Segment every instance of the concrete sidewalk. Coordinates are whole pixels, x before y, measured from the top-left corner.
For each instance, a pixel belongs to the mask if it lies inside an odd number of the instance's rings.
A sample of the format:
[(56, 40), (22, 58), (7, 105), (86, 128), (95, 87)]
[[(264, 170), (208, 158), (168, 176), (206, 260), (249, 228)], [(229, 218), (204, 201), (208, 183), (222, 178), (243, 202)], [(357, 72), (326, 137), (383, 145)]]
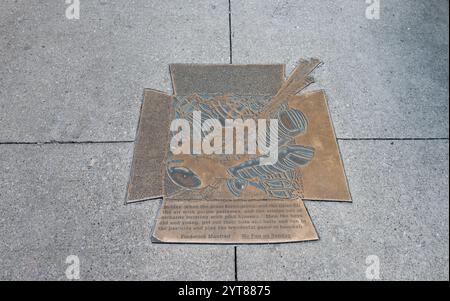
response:
[[(365, 17), (365, 0), (317, 1), (255, 0), (163, 1), (81, 0), (80, 20), (69, 20), (65, 17), (66, 1), (56, 0), (41, 2), (3, 0), (0, 6), (0, 280), (33, 279), (65, 280), (66, 256), (76, 255), (80, 258), (81, 279), (206, 280), (366, 280), (367, 256), (374, 255), (379, 258), (381, 280), (449, 280), (449, 222), (448, 21), (449, 5), (447, 0), (417, 1), (381, 1), (380, 20), (370, 20)], [(317, 83), (310, 89), (323, 88), (326, 92), (354, 202), (350, 204), (327, 202), (305, 202), (320, 236), (320, 241), (293, 244), (246, 246), (164, 245), (150, 243), (150, 233), (160, 202), (154, 201), (123, 206), (143, 88), (152, 88), (171, 93), (168, 63), (286, 63), (288, 73), (300, 57), (318, 57), (326, 63), (314, 73)]]

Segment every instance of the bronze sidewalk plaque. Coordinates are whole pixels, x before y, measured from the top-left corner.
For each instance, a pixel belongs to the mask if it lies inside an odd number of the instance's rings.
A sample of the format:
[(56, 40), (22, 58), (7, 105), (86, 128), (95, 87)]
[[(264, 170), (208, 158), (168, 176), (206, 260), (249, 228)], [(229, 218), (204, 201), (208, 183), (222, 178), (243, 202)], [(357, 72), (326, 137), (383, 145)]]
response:
[[(299, 93), (314, 81), (310, 74), (320, 64), (320, 60), (312, 59), (307, 61), (302, 60), (288, 79), (284, 79), (284, 65), (203, 65), (175, 64), (170, 66), (174, 95), (146, 89), (142, 106), (127, 197), (127, 202), (164, 198), (163, 204), (156, 222), (152, 240), (158, 242), (195, 243), (271, 243), (312, 240), (318, 237), (302, 200), (352, 201), (350, 195), (324, 92), (320, 90)], [(271, 142), (276, 141), (276, 159), (266, 163), (272, 154), (260, 138)], [(237, 121), (245, 122), (244, 130), (238, 132)], [(277, 133), (274, 140), (269, 134)]]

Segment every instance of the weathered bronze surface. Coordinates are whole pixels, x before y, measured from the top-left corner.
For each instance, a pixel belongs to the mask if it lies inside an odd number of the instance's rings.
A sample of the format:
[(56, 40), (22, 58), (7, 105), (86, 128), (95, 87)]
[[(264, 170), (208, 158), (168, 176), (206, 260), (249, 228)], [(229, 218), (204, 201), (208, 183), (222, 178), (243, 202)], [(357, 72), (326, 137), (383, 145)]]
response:
[(285, 200), (281, 201), (265, 200), (228, 200), (165, 200), (156, 223), (152, 239), (153, 242), (179, 243), (220, 243), (227, 244), (244, 243), (248, 244), (255, 243), (278, 243), (298, 241), (318, 240), (317, 234), (302, 200)]
[[(320, 90), (306, 92), (296, 95), (314, 81), (310, 73), (321, 64), (317, 59), (301, 62), (286, 81), (284, 77), (284, 65), (203, 65), (175, 64), (170, 66), (174, 92), (173, 96), (146, 89), (140, 119), (127, 198), (128, 202), (164, 197), (164, 202), (154, 230), (153, 239), (158, 242), (216, 243), (259, 243), (313, 240), (318, 238), (302, 200), (352, 201), (350, 195), (324, 92)], [(259, 165), (262, 154), (181, 154), (175, 155), (170, 151), (169, 142), (174, 134), (169, 129), (170, 120), (182, 117), (193, 124), (193, 111), (201, 111), (203, 120), (214, 118), (224, 125), (225, 119), (278, 119), (278, 161), (272, 165)]]
[(127, 197), (127, 202), (139, 201), (157, 198), (161, 198), (163, 194), (162, 180), (164, 170), (164, 159), (167, 148), (168, 131), (170, 118), (169, 117), (169, 110), (172, 97), (162, 92), (146, 89), (144, 93), (144, 100), (141, 109), (135, 145), (130, 179), (128, 184)]

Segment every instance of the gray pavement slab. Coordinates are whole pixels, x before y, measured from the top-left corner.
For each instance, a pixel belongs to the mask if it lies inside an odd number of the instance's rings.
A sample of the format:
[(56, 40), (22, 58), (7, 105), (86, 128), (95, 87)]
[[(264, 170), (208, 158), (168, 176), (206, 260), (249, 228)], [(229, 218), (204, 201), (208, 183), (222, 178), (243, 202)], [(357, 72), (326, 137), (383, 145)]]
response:
[(234, 250), (232, 246), (160, 245), (150, 243), (151, 229), (161, 202), (157, 201), (123, 205), (132, 153), (132, 144), (29, 145), (0, 145), (0, 232), (0, 280), (66, 280), (66, 257), (74, 254), (80, 258), (80, 274), (81, 280), (230, 280), (234, 280)]
[(320, 241), (296, 244), (257, 246), (239, 246), (237, 250), (238, 280), (366, 280), (367, 257), (371, 255), (379, 256), (380, 278), (384, 280), (449, 280), (449, 260), (449, 180), (448, 141), (341, 141), (340, 145), (354, 203), (312, 202), (305, 202), (320, 237)]
[(232, 20), (233, 63), (287, 63), (287, 73), (295, 66), (296, 60), (303, 57), (319, 57), (325, 64), (315, 72), (316, 87), (324, 88), (328, 94), (331, 113), (336, 127), (337, 138), (372, 138), (439, 137), (448, 138), (449, 125), (448, 118), (448, 89), (449, 5), (447, 0), (417, 1), (381, 0), (380, 20), (366, 20), (365, 11), (368, 5), (362, 0), (351, 1), (345, 0), (305, 1), (287, 0), (231, 0)]
[(173, 1), (154, 1), (138, 0), (132, 1), (104, 0), (80, 1), (80, 20), (68, 20), (65, 15), (66, 6), (65, 1), (56, 0), (46, 1), (2, 0), (0, 5), (0, 141), (40, 141), (63, 140), (68, 141), (133, 140), (144, 88), (151, 88), (171, 93), (168, 63), (229, 63), (229, 51), (228, 2), (224, 0), (200, 1), (177, 0)]

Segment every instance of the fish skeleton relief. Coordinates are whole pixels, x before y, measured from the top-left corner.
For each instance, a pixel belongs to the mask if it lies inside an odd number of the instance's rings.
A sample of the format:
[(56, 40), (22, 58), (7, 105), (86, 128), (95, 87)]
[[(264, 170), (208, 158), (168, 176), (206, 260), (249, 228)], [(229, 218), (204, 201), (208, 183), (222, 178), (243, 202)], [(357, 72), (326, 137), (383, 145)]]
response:
[[(296, 144), (295, 139), (308, 131), (308, 117), (300, 110), (292, 105), (292, 98), (314, 81), (309, 74), (320, 64), (320, 60), (312, 59), (308, 61), (302, 60), (286, 81), (281, 86), (275, 96), (220, 94), (201, 94), (175, 95), (171, 105), (172, 120), (185, 120), (188, 128), (183, 136), (175, 127), (171, 127), (169, 141), (189, 144), (183, 146), (188, 153), (173, 152), (173, 147), (168, 146), (165, 161), (165, 194), (169, 197), (212, 197), (218, 190), (228, 198), (248, 197), (249, 192), (257, 192), (258, 198), (276, 198), (289, 199), (303, 197), (302, 168), (314, 160), (315, 150), (313, 146)], [(263, 162), (270, 154), (274, 136), (276, 140), (276, 158), (268, 164)], [(213, 153), (207, 154), (199, 152), (205, 145), (205, 139), (208, 147), (214, 142)], [(231, 126), (233, 120), (241, 120), (240, 128)], [(196, 114), (200, 113), (201, 118), (195, 118)], [(212, 119), (214, 126), (208, 126)], [(239, 148), (245, 152), (236, 153)]]

